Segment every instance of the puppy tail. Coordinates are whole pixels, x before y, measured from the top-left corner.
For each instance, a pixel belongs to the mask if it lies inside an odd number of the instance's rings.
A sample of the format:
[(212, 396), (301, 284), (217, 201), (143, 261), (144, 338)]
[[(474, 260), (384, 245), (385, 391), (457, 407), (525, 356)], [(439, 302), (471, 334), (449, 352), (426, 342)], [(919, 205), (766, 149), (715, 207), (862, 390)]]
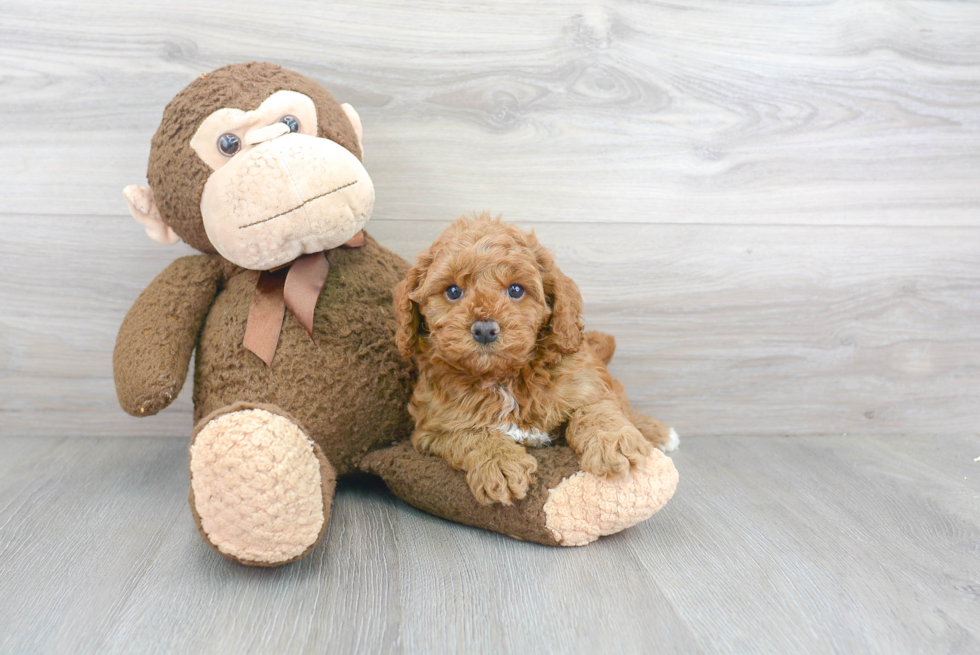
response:
[(588, 344), (605, 365), (608, 365), (612, 358), (616, 348), (615, 338), (611, 335), (598, 331), (585, 331), (585, 338)]

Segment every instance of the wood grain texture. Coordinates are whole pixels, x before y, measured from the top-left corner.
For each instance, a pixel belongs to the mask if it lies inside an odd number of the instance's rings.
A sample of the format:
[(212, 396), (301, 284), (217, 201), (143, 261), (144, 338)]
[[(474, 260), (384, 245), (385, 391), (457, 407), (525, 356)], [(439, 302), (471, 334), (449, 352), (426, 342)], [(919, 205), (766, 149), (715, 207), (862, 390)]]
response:
[(233, 61), (270, 60), (306, 73), (359, 109), (365, 129), (366, 160), (379, 194), (370, 229), (390, 248), (411, 257), (459, 213), (488, 209), (537, 231), (584, 290), (589, 327), (609, 330), (620, 340), (615, 369), (640, 405), (679, 426), (685, 434), (966, 433), (978, 426), (980, 287), (980, 3), (867, 0), (851, 2), (535, 2), (464, 3), (294, 2), (286, 12), (255, 0), (234, 3), (17, 0), (0, 4), (0, 357), (0, 434), (71, 435), (187, 435), (190, 430), (189, 390), (161, 416), (140, 422), (118, 411), (110, 378), (113, 335), (135, 295), (174, 257), (190, 250), (158, 248), (127, 215), (120, 191), (125, 184), (143, 183), (150, 138), (169, 99), (199, 73)]
[[(266, 3), (138, 2), (102, 0), (93, 6), (46, 0), (5, 3), (0, 12), (0, 67), (4, 78), (1, 177), (9, 187), (5, 211), (24, 213), (112, 214), (120, 211), (119, 188), (142, 180), (148, 143), (165, 103), (191, 79), (224, 63), (264, 59), (309, 73), (363, 112), (368, 167), (379, 189), (378, 217), (445, 220), (474, 206), (526, 212), (531, 219), (579, 221), (975, 225), (980, 193), (975, 177), (980, 161), (980, 7), (974, 3), (889, 1), (781, 3), (541, 2), (472, 3), (295, 2), (286, 16)], [(29, 117), (31, 129), (21, 127), (20, 115)]]
[(21, 653), (240, 652), (414, 652), (587, 653), (595, 652), (732, 653), (971, 653), (980, 648), (980, 613), (976, 613), (980, 543), (977, 494), (980, 489), (980, 437), (921, 436), (885, 439), (838, 437), (703, 438), (686, 441), (673, 457), (682, 477), (676, 497), (659, 515), (635, 528), (580, 549), (550, 549), (436, 519), (395, 500), (382, 486), (364, 479), (341, 485), (325, 539), (307, 559), (279, 569), (251, 569), (225, 561), (200, 541), (186, 504), (186, 441), (180, 438), (0, 438), (0, 451), (14, 454), (0, 474), (0, 651)]
[[(610, 370), (624, 381), (635, 404), (673, 424), (685, 437), (706, 434), (814, 434), (823, 431), (895, 434), (929, 430), (964, 433), (977, 428), (976, 401), (980, 378), (980, 230), (815, 226), (591, 225), (519, 222), (553, 247), (563, 270), (577, 281), (585, 298), (586, 326), (615, 334), (620, 344)], [(136, 234), (117, 235), (122, 217), (77, 217), (88, 236), (73, 231), (50, 251), (37, 248), (65, 217), (16, 217), (15, 240), (0, 244), (0, 252), (24, 263), (0, 279), (0, 295), (12, 299), (9, 313), (0, 317), (0, 333), (6, 346), (2, 431), (8, 434), (92, 434), (188, 435), (191, 429), (189, 384), (172, 407), (155, 417), (135, 419), (118, 410), (111, 377), (111, 353), (116, 331), (131, 302), (174, 255)], [(443, 222), (371, 221), (374, 235), (409, 259), (426, 247), (444, 226)], [(124, 255), (101, 270), (86, 255), (87, 239), (119, 241)], [(26, 330), (21, 316), (36, 315), (38, 325)], [(26, 296), (18, 290), (33, 285), (36, 295)], [(59, 267), (45, 270), (52, 257)]]
[[(710, 597), (729, 612), (704, 606), (704, 585), (690, 585), (692, 576), (675, 562), (676, 551), (658, 551), (649, 565), (671, 581), (672, 599), (692, 612), (685, 617), (707, 628), (708, 652), (933, 652), (937, 648), (967, 653), (980, 648), (980, 617), (975, 610), (978, 564), (977, 513), (962, 515), (963, 502), (976, 503), (976, 492), (961, 481), (920, 462), (932, 460), (931, 452), (855, 438), (832, 437), (816, 439), (721, 439), (695, 443), (686, 480), (691, 507), (678, 521), (697, 520), (704, 542), (728, 547), (702, 558), (704, 543), (680, 545), (695, 551), (681, 558), (701, 565), (695, 579), (715, 580)], [(944, 447), (965, 461), (980, 439), (952, 440)], [(902, 631), (880, 621), (880, 616), (906, 617)]]

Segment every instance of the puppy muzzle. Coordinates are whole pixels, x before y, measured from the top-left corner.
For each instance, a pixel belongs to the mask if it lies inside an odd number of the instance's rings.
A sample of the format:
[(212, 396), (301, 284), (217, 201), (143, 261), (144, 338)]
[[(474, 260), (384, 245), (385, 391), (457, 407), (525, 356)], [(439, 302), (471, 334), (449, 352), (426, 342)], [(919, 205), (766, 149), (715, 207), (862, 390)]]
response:
[(473, 323), (470, 328), (470, 331), (476, 341), (481, 344), (486, 345), (496, 340), (500, 331), (499, 325), (496, 321), (490, 320), (480, 320)]

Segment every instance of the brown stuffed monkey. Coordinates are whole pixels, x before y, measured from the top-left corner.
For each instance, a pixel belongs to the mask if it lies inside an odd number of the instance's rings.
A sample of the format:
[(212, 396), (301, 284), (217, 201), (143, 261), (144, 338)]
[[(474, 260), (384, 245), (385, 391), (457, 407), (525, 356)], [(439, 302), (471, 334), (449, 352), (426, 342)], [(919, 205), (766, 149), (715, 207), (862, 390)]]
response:
[(627, 482), (607, 482), (579, 470), (578, 459), (566, 446), (538, 450), (539, 472), (526, 498), (512, 505), (481, 505), (471, 494), (463, 476), (440, 459), (415, 452), (408, 441), (413, 425), (407, 409), (415, 374), (395, 348), (392, 291), (410, 266), (362, 231), (374, 205), (374, 187), (362, 163), (361, 123), (356, 112), (306, 77), (267, 63), (230, 65), (198, 78), (171, 101), (151, 145), (146, 187), (128, 186), (124, 192), (132, 213), (155, 241), (171, 245), (181, 239), (203, 254), (177, 259), (141, 293), (121, 325), (114, 353), (114, 374), (120, 405), (133, 416), (151, 416), (168, 406), (181, 391), (194, 350), (194, 429), (190, 449), (190, 506), (203, 539), (223, 555), (244, 564), (273, 567), (305, 556), (326, 529), (337, 477), (360, 470), (380, 475), (394, 493), (416, 507), (459, 522), (550, 545), (581, 545), (639, 522), (656, 512), (672, 495), (677, 475), (668, 458), (655, 458)]

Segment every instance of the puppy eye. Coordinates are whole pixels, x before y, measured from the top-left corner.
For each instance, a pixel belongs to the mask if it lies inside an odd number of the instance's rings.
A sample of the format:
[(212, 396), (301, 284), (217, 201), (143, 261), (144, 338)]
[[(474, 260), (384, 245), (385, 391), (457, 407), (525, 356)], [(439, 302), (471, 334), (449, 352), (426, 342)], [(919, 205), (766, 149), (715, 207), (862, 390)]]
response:
[(447, 298), (451, 301), (455, 301), (462, 297), (463, 293), (463, 289), (462, 289), (456, 285), (451, 285), (445, 290), (445, 294)]
[(517, 284), (511, 284), (508, 289), (508, 296), (514, 299), (519, 299), (523, 297), (525, 293), (524, 289), (521, 285)]
[(279, 121), (286, 125), (292, 133), (298, 132), (299, 128), (299, 122), (294, 116), (290, 115), (286, 115)]

